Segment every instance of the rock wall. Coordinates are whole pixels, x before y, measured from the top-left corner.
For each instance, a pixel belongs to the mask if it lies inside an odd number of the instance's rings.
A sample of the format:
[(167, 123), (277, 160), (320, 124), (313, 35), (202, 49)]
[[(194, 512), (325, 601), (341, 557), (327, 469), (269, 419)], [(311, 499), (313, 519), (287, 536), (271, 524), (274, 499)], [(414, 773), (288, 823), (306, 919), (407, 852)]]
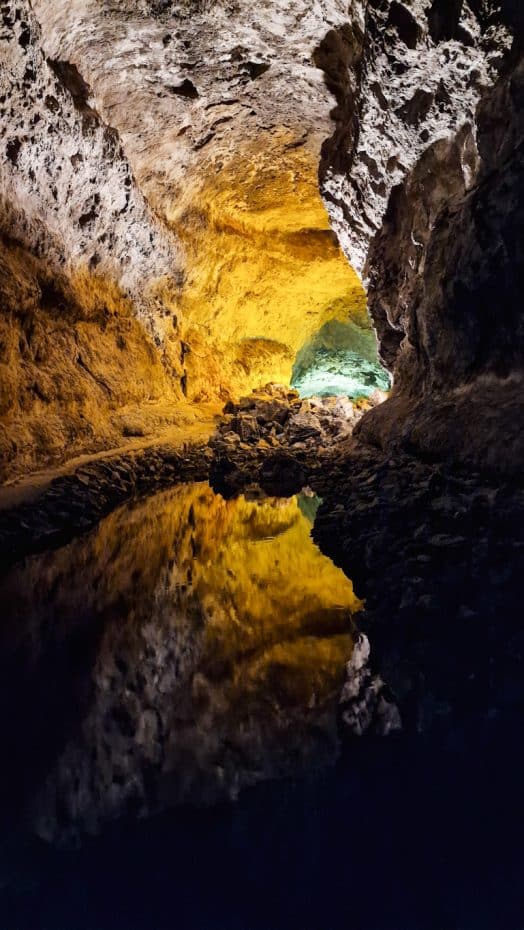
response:
[(84, 450), (120, 442), (126, 425), (115, 413), (129, 406), (174, 401), (183, 393), (170, 375), (180, 351), (171, 314), (180, 275), (178, 253), (138, 189), (116, 133), (87, 102), (87, 87), (74, 67), (47, 58), (42, 50), (40, 29), (27, 2), (2, 2), (0, 27), (2, 156), (0, 160), (0, 294), (2, 314), (0, 322), (0, 462), (2, 475)]
[[(352, 315), (366, 325), (365, 293), (334, 238), (318, 191), (317, 171), (321, 142), (329, 132), (330, 94), (311, 56), (320, 34), (343, 21), (346, 7), (337, 0), (324, 0), (311, 11), (307, 4), (265, 3), (255, 11), (248, 4), (74, 2), (11, 0), (2, 4), (2, 123), (6, 131), (1, 157), (0, 191), (6, 255), (12, 241), (40, 261), (32, 313), (54, 344), (57, 325), (68, 346), (65, 358), (52, 353), (45, 364), (16, 348), (11, 335), (21, 326), (13, 309), (23, 300), (11, 275), (5, 284), (6, 340), (13, 345), (4, 355), (5, 405), (2, 411), (4, 475), (58, 457), (65, 443), (69, 452), (119, 442), (122, 409), (130, 403), (163, 406), (161, 418), (186, 401), (221, 400), (271, 379), (289, 381), (295, 352), (326, 320)], [(118, 374), (109, 362), (118, 333), (107, 341), (106, 334), (122, 318), (139, 320), (133, 348), (116, 354)], [(75, 390), (55, 390), (50, 407), (42, 408), (30, 385), (65, 379)], [(152, 353), (149, 387), (133, 360)], [(93, 323), (85, 340), (75, 331), (77, 316)], [(38, 282), (45, 272), (50, 281), (41, 300)], [(80, 357), (94, 375), (87, 373), (73, 345), (81, 339)], [(52, 435), (45, 424), (54, 417)], [(45, 315), (51, 303), (52, 325)]]
[(138, 183), (157, 213), (185, 248), (184, 283), (178, 315), (185, 345), (185, 389), (190, 400), (201, 400), (216, 392), (222, 396), (272, 380), (289, 381), (294, 355), (310, 335), (331, 317), (353, 314), (365, 320), (365, 296), (357, 276), (348, 267), (332, 233), (318, 190), (317, 171), (321, 143), (330, 130), (330, 95), (312, 58), (315, 45), (326, 29), (344, 21), (345, 5), (337, 0), (324, 0), (312, 8), (307, 3), (267, 2), (257, 7), (228, 0), (215, 4), (192, 2), (70, 3), (65, 12), (59, 0), (41, 0), (33, 5), (41, 24), (47, 55), (74, 64), (89, 85), (97, 108), (119, 134)]
[[(322, 189), (334, 225), (348, 256), (366, 278), (370, 311), (378, 333), (382, 359), (395, 376), (391, 400), (365, 417), (359, 430), (362, 439), (383, 445), (398, 444), (426, 455), (494, 468), (519, 470), (524, 459), (524, 446), (518, 429), (522, 375), (522, 329), (520, 309), (522, 254), (518, 231), (522, 224), (522, 62), (519, 39), (523, 15), (512, 3), (497, 11), (482, 3), (369, 2), (364, 19), (326, 37), (317, 54), (339, 102), (334, 112), (336, 131), (324, 148)], [(508, 449), (501, 458), (501, 443)]]
[[(372, 0), (301, 2), (267, 0), (256, 7), (233, 0), (113, 3), (97, 0), (5, 0), (1, 6), (1, 121), (5, 130), (0, 157), (0, 229), (2, 236), (0, 375), (0, 455), (3, 476), (77, 452), (118, 443), (140, 418), (148, 433), (171, 419), (186, 402), (219, 401), (271, 379), (289, 381), (294, 356), (328, 320), (352, 318), (360, 327), (366, 324), (364, 281), (384, 363), (395, 374), (392, 398), (363, 421), (360, 435), (376, 443), (400, 442), (423, 451), (492, 464), (499, 436), (511, 434), (512, 456), (521, 456), (515, 421), (522, 368), (518, 305), (521, 260), (517, 231), (520, 221), (521, 71), (515, 39), (523, 14), (512, 0), (496, 12), (482, 0)], [(490, 428), (465, 430), (472, 405)]]

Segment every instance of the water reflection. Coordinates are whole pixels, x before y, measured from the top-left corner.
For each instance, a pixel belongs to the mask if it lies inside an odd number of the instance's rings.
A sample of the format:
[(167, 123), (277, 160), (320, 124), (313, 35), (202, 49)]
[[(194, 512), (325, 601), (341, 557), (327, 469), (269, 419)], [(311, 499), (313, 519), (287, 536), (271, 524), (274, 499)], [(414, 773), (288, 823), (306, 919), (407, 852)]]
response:
[(13, 708), (10, 758), (13, 772), (21, 767), (40, 783), (32, 815), (41, 835), (64, 842), (85, 831), (96, 831), (104, 821), (128, 812), (139, 814), (180, 802), (207, 803), (263, 779), (294, 773), (332, 761), (337, 754), (336, 707), (346, 662), (351, 654), (350, 614), (360, 607), (349, 580), (314, 545), (309, 535), (315, 502), (308, 494), (288, 499), (222, 499), (205, 483), (181, 486), (113, 513), (92, 533), (57, 551), (35, 557), (14, 568), (0, 583), (4, 622), (1, 633), (2, 700)]

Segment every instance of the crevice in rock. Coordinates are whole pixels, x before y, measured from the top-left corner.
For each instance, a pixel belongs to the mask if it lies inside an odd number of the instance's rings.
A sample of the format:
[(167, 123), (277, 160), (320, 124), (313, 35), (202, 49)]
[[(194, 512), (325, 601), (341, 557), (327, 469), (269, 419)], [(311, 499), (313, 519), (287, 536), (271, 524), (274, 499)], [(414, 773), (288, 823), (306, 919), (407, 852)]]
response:
[(416, 19), (407, 6), (397, 0), (392, 0), (389, 11), (388, 18), (388, 25), (392, 26), (396, 29), (401, 40), (411, 49), (415, 49), (419, 40), (422, 35), (422, 31)]
[(437, 43), (444, 42), (455, 39), (463, 39), (463, 30), (460, 29), (460, 23), (464, 0), (432, 0), (431, 6), (428, 8), (427, 15), (429, 30), (432, 40)]
[(191, 80), (186, 77), (179, 85), (169, 85), (168, 88), (171, 92), (179, 96), (194, 100), (199, 98), (199, 94), (197, 88)]

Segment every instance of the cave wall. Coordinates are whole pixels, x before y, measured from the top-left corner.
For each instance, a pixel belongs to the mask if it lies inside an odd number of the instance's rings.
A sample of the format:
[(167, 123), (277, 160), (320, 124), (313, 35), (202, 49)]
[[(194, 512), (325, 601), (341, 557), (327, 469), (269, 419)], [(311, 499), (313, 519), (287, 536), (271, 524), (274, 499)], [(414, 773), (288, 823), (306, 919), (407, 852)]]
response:
[[(218, 402), (269, 380), (289, 380), (295, 353), (328, 318), (345, 318), (349, 312), (366, 324), (365, 293), (334, 237), (318, 190), (317, 173), (321, 143), (330, 130), (331, 95), (311, 55), (320, 34), (344, 21), (346, 7), (337, 0), (325, 0), (310, 10), (308, 4), (270, 3), (256, 9), (245, 3), (127, 3), (8, 0), (2, 4), (2, 126), (6, 129), (0, 159), (0, 210), (5, 260), (2, 391), (6, 403), (0, 411), (2, 476), (58, 459), (65, 445), (69, 453), (117, 444), (125, 432), (152, 432), (188, 402)], [(35, 329), (45, 332), (49, 350), (44, 360), (13, 333)], [(21, 274), (35, 298), (19, 320)], [(14, 278), (8, 271), (18, 259), (23, 248), (29, 260)], [(152, 356), (149, 379), (139, 360)], [(134, 334), (124, 347), (120, 327)]]
[[(366, 322), (364, 280), (382, 359), (395, 376), (391, 400), (364, 419), (360, 436), (378, 444), (398, 442), (435, 454), (491, 461), (499, 437), (511, 433), (515, 456), (520, 455), (515, 420), (522, 364), (518, 300), (521, 260), (517, 231), (520, 220), (521, 73), (514, 34), (521, 28), (522, 12), (513, 0), (496, 9), (481, 0), (360, 0), (292, 4), (287, 0), (259, 4), (176, 0), (112, 3), (100, 0), (5, 0), (1, 6), (1, 120), (5, 131), (0, 159), (1, 300), (0, 454), (3, 477), (77, 452), (116, 444), (128, 434), (155, 431), (189, 402), (219, 401), (268, 380), (289, 380), (294, 355), (329, 318)], [(490, 425), (480, 439), (466, 413), (472, 403)]]
[(87, 89), (74, 67), (48, 58), (42, 48), (41, 31), (27, 2), (2, 2), (0, 33), (0, 119), (3, 130), (0, 164), (0, 468), (2, 477), (82, 451), (118, 444), (130, 428), (127, 417), (138, 406), (174, 402), (183, 395), (172, 373), (180, 349), (171, 318), (181, 266), (177, 251), (139, 191), (116, 133), (87, 102)]
[(319, 193), (317, 175), (321, 143), (330, 130), (331, 96), (313, 59), (315, 44), (328, 27), (345, 21), (346, 5), (338, 0), (325, 0), (315, 5), (280, 0), (259, 5), (222, 0), (218, 4), (184, 0), (104, 3), (99, 0), (68, 4), (65, 11), (60, 0), (38, 0), (33, 5), (41, 26), (47, 55), (74, 65), (88, 84), (97, 109), (118, 132), (138, 184), (154, 210), (184, 249), (184, 279), (179, 308), (180, 331), (184, 344), (185, 387), (189, 400), (204, 400), (214, 393), (223, 398), (269, 380), (289, 381), (294, 355), (309, 336), (329, 318), (353, 313), (365, 320), (365, 297), (360, 281), (348, 266), (332, 232)]
[(524, 446), (520, 435), (522, 366), (522, 247), (518, 231), (522, 226), (522, 12), (509, 3), (500, 8), (480, 3), (412, 2), (371, 2), (359, 27), (326, 37), (317, 54), (338, 99), (335, 133), (323, 149), (322, 188), (332, 220), (349, 258), (361, 269), (367, 283), (369, 305), (378, 336), (382, 359), (395, 376), (391, 399), (364, 418), (358, 432), (362, 439), (386, 447), (399, 445), (423, 455), (497, 469), (520, 470), (524, 456)]

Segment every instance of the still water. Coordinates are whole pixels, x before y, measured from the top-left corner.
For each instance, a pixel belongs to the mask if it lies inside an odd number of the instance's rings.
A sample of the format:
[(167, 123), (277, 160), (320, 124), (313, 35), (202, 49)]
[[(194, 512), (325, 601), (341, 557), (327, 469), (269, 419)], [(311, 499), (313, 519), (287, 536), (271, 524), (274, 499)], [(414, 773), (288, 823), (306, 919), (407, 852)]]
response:
[(66, 845), (123, 815), (139, 816), (180, 803), (207, 804), (225, 797), (234, 798), (242, 788), (266, 779), (301, 774), (332, 763), (338, 754), (337, 701), (352, 646), (351, 615), (361, 607), (350, 582), (314, 544), (309, 536), (317, 502), (307, 491), (289, 499), (265, 498), (256, 493), (226, 501), (205, 483), (187, 484), (116, 510), (93, 531), (58, 550), (24, 560), (1, 579), (0, 698), (8, 716), (2, 796), (14, 799), (41, 836)]

